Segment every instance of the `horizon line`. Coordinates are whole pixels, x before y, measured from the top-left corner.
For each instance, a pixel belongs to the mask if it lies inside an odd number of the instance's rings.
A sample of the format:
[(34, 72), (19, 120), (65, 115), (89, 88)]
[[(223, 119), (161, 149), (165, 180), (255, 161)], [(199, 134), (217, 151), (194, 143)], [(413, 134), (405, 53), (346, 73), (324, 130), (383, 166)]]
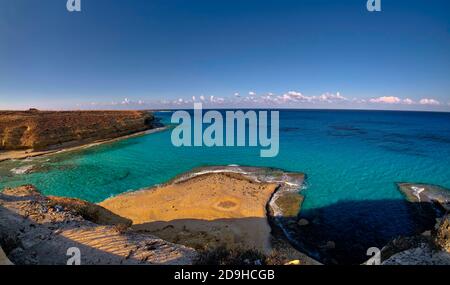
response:
[[(223, 107), (217, 108), (202, 108), (202, 110), (269, 110), (292, 111), (361, 111), (384, 112), (412, 112), (435, 113), (450, 113), (450, 110), (407, 110), (379, 109), (350, 108), (342, 108), (338, 109), (332, 108), (295, 108), (283, 107), (279, 108), (247, 107), (242, 108), (230, 107), (229, 108)], [(29, 108), (27, 109), (0, 109), (0, 112), (26, 112), (30, 111), (47, 112), (69, 112), (84, 111), (88, 112), (101, 111), (105, 112), (116, 111), (143, 111), (162, 112), (167, 111), (190, 110), (194, 110), (194, 108), (161, 108), (125, 109), (47, 109)]]

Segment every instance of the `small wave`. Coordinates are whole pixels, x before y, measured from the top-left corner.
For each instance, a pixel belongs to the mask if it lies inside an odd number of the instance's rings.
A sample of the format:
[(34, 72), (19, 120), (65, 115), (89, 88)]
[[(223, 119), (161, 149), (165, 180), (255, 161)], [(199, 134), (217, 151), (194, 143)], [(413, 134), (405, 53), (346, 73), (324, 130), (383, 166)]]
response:
[(411, 187), (413, 191), (413, 195), (417, 197), (417, 198), (420, 203), (421, 201), (420, 193), (426, 190), (424, 189), (426, 188), (421, 188), (414, 186), (412, 187)]
[(299, 190), (302, 190), (300, 191), (308, 189), (310, 185), (309, 186), (308, 181), (305, 180), (303, 184), (301, 185)]
[(31, 165), (26, 165), (28, 166), (24, 166), (11, 169), (11, 172), (16, 175), (21, 175), (29, 173), (33, 168), (35, 166)]
[(197, 172), (193, 172), (183, 175), (179, 178), (175, 180), (175, 183), (179, 183), (187, 180), (193, 178), (206, 174), (219, 173), (234, 173), (247, 175), (247, 173), (239, 169), (238, 170), (222, 169), (216, 169), (214, 170), (202, 170)]

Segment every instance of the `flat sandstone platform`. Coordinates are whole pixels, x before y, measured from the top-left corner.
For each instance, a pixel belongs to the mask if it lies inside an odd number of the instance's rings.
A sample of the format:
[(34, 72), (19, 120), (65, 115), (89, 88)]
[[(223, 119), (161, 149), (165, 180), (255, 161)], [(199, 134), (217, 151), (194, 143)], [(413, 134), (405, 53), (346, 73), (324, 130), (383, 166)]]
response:
[(131, 193), (127, 193), (104, 201), (100, 205), (121, 216), (132, 220), (134, 229), (147, 231), (166, 240), (200, 249), (225, 245), (230, 248), (254, 248), (268, 253), (271, 249), (270, 243), (271, 229), (266, 218), (266, 206), (272, 195), (278, 187), (278, 183), (261, 183), (238, 173), (208, 173), (163, 186)]

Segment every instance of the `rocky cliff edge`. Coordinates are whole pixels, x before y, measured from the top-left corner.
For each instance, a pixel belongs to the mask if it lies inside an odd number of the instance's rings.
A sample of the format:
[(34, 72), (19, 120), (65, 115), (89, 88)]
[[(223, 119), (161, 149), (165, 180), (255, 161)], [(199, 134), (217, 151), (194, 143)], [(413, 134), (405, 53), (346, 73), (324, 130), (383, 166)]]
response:
[(170, 243), (148, 234), (134, 232), (128, 229), (130, 221), (114, 214), (99, 206), (75, 199), (57, 198), (43, 196), (31, 185), (16, 188), (6, 189), (0, 194), (0, 244), (11, 262), (17, 264), (64, 265), (73, 255), (73, 249), (79, 250), (81, 265), (98, 264), (192, 264), (197, 256), (196, 251), (187, 247)]

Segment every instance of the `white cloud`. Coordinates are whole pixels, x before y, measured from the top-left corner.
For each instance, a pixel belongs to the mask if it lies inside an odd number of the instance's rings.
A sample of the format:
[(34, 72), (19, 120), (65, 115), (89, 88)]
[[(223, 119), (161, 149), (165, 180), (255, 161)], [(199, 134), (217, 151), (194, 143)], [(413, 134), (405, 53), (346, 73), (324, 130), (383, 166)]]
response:
[(369, 102), (374, 103), (379, 103), (392, 104), (396, 104), (401, 102), (401, 99), (397, 97), (391, 96), (381, 96), (383, 97), (374, 98), (370, 99)]
[(277, 96), (278, 99), (282, 101), (287, 103), (289, 102), (312, 103), (320, 102), (321, 103), (333, 103), (337, 102), (348, 101), (347, 97), (342, 96), (338, 91), (336, 94), (330, 93), (325, 93), (319, 96), (306, 96), (299, 92), (295, 91), (289, 91), (281, 96)]
[(314, 96), (313, 95), (312, 100), (317, 100), (321, 102), (326, 102), (331, 103), (341, 101), (345, 101), (349, 100), (347, 98), (343, 96), (338, 92), (336, 94), (328, 93), (328, 92), (318, 96)]
[[(281, 106), (286, 107), (290, 106), (294, 107), (299, 106), (310, 107), (314, 106), (318, 108), (326, 107), (326, 105), (343, 104), (339, 106), (349, 106), (369, 103), (382, 104), (403, 105), (417, 108), (418, 105), (424, 105), (434, 106), (441, 105), (439, 101), (429, 98), (424, 98), (420, 100), (406, 97), (404, 98), (393, 96), (383, 96), (375, 98), (367, 99), (353, 97), (349, 98), (345, 97), (339, 92), (333, 93), (327, 92), (320, 95), (314, 95), (308, 96), (298, 91), (291, 90), (280, 95), (268, 92), (258, 95), (252, 91), (242, 95), (238, 92), (232, 93), (225, 97), (220, 97), (213, 95), (206, 95), (182, 97), (174, 99), (157, 102), (169, 108), (171, 104), (175, 107), (180, 106), (189, 106), (196, 102), (201, 102), (210, 107), (218, 106), (234, 107), (238, 106), (253, 107), (262, 107)], [(130, 107), (138, 107), (141, 105), (153, 106), (151, 102), (135, 101), (126, 98), (114, 104)], [(447, 101), (442, 104), (447, 105)], [(450, 101), (448, 104), (450, 106)]]
[(351, 101), (353, 103), (362, 104), (367, 102), (367, 100), (365, 99), (352, 98)]
[(416, 103), (412, 100), (413, 99), (408, 98), (404, 99), (402, 101), (403, 104), (411, 105)]
[(304, 96), (303, 96), (301, 92), (294, 91), (290, 91), (288, 92), (284, 95), (289, 95), (291, 97), (306, 97)]
[[(140, 100), (135, 101), (128, 98), (124, 98), (120, 103), (120, 104), (125, 105), (145, 105), (146, 103), (144, 101)], [(118, 103), (113, 101), (110, 105), (114, 105), (112, 106), (118, 105)], [(106, 104), (97, 103), (96, 104), (100, 105), (104, 105)]]
[(216, 103), (221, 104), (225, 102), (225, 99), (221, 97), (214, 97), (213, 103)]
[(434, 99), (424, 98), (420, 100), (419, 103), (423, 105), (440, 105), (440, 102)]
[(312, 97), (305, 96), (301, 93), (296, 91), (289, 91), (281, 96), (281, 97), (279, 96), (280, 99), (285, 102), (308, 102), (312, 100)]
[(398, 97), (390, 96), (382, 96), (384, 97), (373, 98), (369, 100), (369, 102), (374, 103), (395, 104), (414, 105), (418, 104), (425, 105), (440, 105), (440, 102), (434, 99), (428, 98), (424, 98), (417, 102), (409, 98), (402, 99)]

